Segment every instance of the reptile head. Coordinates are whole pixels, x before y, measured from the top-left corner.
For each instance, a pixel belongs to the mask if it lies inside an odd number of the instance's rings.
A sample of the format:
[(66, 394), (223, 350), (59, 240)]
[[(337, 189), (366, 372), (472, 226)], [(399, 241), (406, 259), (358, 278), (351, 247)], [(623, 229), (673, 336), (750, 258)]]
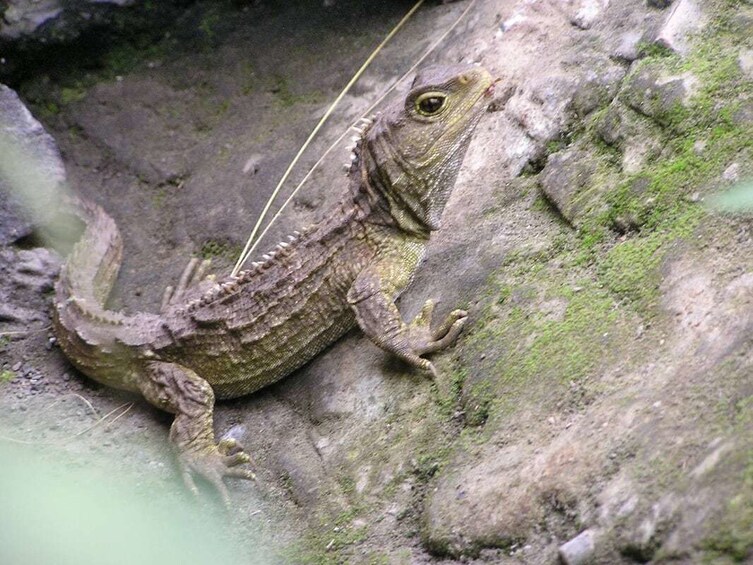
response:
[(420, 231), (439, 229), (443, 211), (450, 194), (475, 127), (489, 104), (495, 81), (487, 71), (480, 67), (467, 65), (451, 67), (432, 67), (424, 70), (417, 75), (407, 96), (378, 116), (366, 132), (360, 146), (361, 165), (373, 188), (382, 193), (388, 201), (391, 214), (402, 227)]

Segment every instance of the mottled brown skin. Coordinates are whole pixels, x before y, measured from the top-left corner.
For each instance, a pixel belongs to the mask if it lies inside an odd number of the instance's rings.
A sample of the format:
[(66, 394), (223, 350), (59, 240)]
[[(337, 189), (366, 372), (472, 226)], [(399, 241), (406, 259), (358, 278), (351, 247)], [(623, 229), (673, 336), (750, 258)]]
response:
[(186, 483), (195, 491), (191, 473), (203, 474), (229, 500), (222, 476), (253, 478), (251, 471), (236, 466), (250, 460), (232, 441), (215, 442), (213, 427), (213, 400), (249, 394), (280, 379), (304, 364), (356, 325), (379, 347), (434, 375), (434, 366), (421, 356), (448, 347), (461, 331), (467, 313), (456, 309), (437, 328), (431, 329), (431, 300), (412, 324), (405, 324), (394, 301), (410, 282), (421, 260), (430, 232), (439, 228), (441, 216), (472, 134), (489, 101), (493, 82), (488, 72), (478, 67), (431, 68), (417, 76), (408, 97), (374, 117), (359, 139), (348, 174), (349, 192), (322, 222), (282, 243), (261, 263), (202, 292), (202, 269), (192, 262), (174, 291), (168, 288), (161, 313), (126, 316), (103, 307), (119, 270), (122, 245), (116, 225), (102, 209), (89, 202), (77, 201), (74, 208), (87, 226), (57, 282), (53, 326), (63, 351), (79, 370), (105, 385), (140, 393), (152, 404), (176, 415), (169, 436), (177, 447)]

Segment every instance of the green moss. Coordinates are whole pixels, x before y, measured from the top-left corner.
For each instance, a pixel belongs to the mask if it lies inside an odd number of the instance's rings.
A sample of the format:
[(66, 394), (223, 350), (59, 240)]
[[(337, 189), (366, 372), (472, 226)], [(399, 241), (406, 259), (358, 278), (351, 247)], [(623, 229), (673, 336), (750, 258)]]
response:
[(451, 418), (457, 408), (462, 388), (467, 376), (467, 371), (463, 368), (458, 366), (449, 372), (449, 377), (445, 380), (443, 373), (440, 381), (432, 382), (431, 387), (434, 401), (439, 408), (444, 417)]
[(16, 376), (15, 372), (11, 370), (4, 370), (0, 371), (0, 383), (8, 382), (14, 379)]
[(199, 29), (202, 33), (205, 39), (209, 44), (213, 44), (216, 40), (218, 26), (221, 21), (222, 17), (215, 9), (210, 9), (205, 12), (199, 23)]
[(354, 525), (354, 521), (357, 517), (359, 510), (355, 508), (341, 513), (332, 520), (321, 520), (319, 527), (310, 529), (306, 537), (299, 542), (295, 547), (283, 552), (291, 563), (299, 563), (303, 565), (327, 565), (348, 562), (347, 551), (350, 547), (363, 541), (367, 538), (368, 529), (367, 525)]
[(390, 556), (381, 552), (371, 552), (366, 559), (366, 563), (369, 565), (390, 565), (391, 561)]
[[(704, 208), (697, 203), (713, 186), (734, 155), (750, 152), (753, 142), (749, 126), (735, 122), (733, 117), (740, 106), (740, 100), (751, 95), (750, 83), (742, 79), (733, 44), (736, 36), (725, 29), (724, 21), (729, 12), (722, 12), (714, 20), (698, 45), (687, 58), (681, 59), (655, 47), (643, 49), (644, 59), (636, 72), (649, 67), (667, 76), (690, 72), (696, 80), (693, 93), (686, 106), (676, 104), (662, 113), (661, 120), (665, 136), (662, 157), (646, 165), (637, 175), (622, 175), (614, 188), (605, 195), (606, 208), (586, 218), (578, 233), (579, 247), (575, 265), (596, 264), (600, 282), (618, 298), (632, 303), (643, 315), (651, 315), (658, 296), (659, 267), (674, 242), (687, 238), (699, 224), (705, 213)], [(614, 231), (626, 233), (627, 240), (614, 242)], [(592, 130), (593, 143), (598, 147), (598, 138)], [(703, 142), (703, 148), (699, 150), (698, 142)]]
[(528, 326), (534, 331), (533, 340), (517, 367), (507, 370), (511, 377), (518, 375), (529, 376), (540, 375), (556, 371), (560, 379), (575, 380), (582, 378), (597, 364), (599, 356), (593, 354), (593, 344), (603, 340), (600, 339), (616, 320), (616, 316), (612, 299), (603, 292), (593, 288), (574, 294), (567, 289), (562, 289), (555, 294), (569, 301), (563, 318), (551, 320), (538, 315), (530, 316), (521, 308), (515, 308), (511, 314), (511, 322), (522, 327)]
[(444, 457), (445, 453), (437, 452), (430, 453), (422, 453), (417, 456), (413, 472), (421, 482), (428, 482), (431, 478), (435, 476), (441, 467), (444, 461)]
[(464, 384), (463, 397), (467, 423), (476, 425), (515, 411), (521, 406), (520, 395), (525, 395), (529, 404), (532, 398), (545, 399), (598, 374), (599, 369), (611, 359), (622, 354), (625, 337), (634, 325), (627, 322), (631, 316), (620, 311), (610, 290), (595, 283), (586, 270), (573, 265), (578, 246), (572, 240), (536, 257), (520, 257), (514, 264), (508, 265), (497, 275), (487, 310), (481, 323), (466, 338), (465, 355), (472, 369)]
[(103, 56), (102, 61), (102, 71), (105, 76), (113, 77), (125, 74), (133, 70), (152, 55), (159, 53), (159, 49), (156, 45), (149, 49), (130, 42), (122, 42), (112, 46)]
[(494, 388), (489, 381), (484, 381), (470, 386), (465, 395), (465, 421), (468, 426), (479, 426), (484, 424), (488, 419), (493, 406), (496, 395)]
[(217, 259), (234, 260), (240, 255), (241, 249), (237, 246), (226, 241), (210, 240), (206, 240), (202, 245), (198, 255), (204, 259)]
[(275, 94), (277, 102), (283, 107), (290, 107), (303, 100), (303, 97), (293, 93), (287, 79), (280, 75), (274, 75), (274, 85), (271, 91)]
[[(748, 562), (753, 554), (753, 485), (753, 450), (747, 450), (735, 455), (742, 468), (742, 479), (735, 495), (729, 500), (723, 513), (716, 522), (715, 531), (703, 540), (702, 546), (707, 552), (707, 556), (709, 561), (718, 556), (722, 555), (736, 562)], [(740, 435), (749, 434), (753, 421), (753, 396), (748, 396), (736, 402), (734, 408), (735, 417), (732, 428)], [(728, 405), (724, 411), (729, 412)]]
[(715, 533), (704, 540), (702, 546), (707, 552), (707, 557), (712, 557), (720, 554), (728, 557), (737, 562), (747, 562), (753, 553), (753, 496), (753, 451), (747, 455), (751, 463), (745, 475), (741, 492), (732, 498), (727, 505), (726, 510)]
[(674, 52), (666, 46), (656, 42), (652, 42), (640, 41), (636, 48), (639, 58), (658, 58), (674, 56)]
[(161, 186), (155, 190), (153, 194), (153, 201), (156, 208), (162, 208), (165, 204), (167, 200), (169, 195), (168, 191), (165, 186)]
[(597, 269), (601, 279), (605, 282), (606, 286), (619, 297), (634, 301), (639, 304), (644, 311), (653, 304), (658, 295), (660, 276), (658, 269), (662, 256), (658, 252), (662, 245), (664, 238), (659, 234), (651, 234), (645, 237), (632, 239), (616, 245), (606, 253), (602, 260), (598, 264)]
[(240, 69), (239, 74), (241, 81), (241, 91), (244, 96), (251, 94), (254, 89), (256, 78), (255, 70), (252, 64), (248, 61), (244, 61)]
[(60, 93), (60, 99), (61, 103), (65, 105), (82, 100), (85, 96), (87, 91), (85, 87), (79, 84), (74, 86), (66, 87), (61, 88)]

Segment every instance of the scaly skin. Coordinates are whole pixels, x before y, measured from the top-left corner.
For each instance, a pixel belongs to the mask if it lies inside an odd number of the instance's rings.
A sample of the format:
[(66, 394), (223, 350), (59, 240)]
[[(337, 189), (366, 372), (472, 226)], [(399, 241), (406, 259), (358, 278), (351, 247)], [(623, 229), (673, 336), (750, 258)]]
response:
[(378, 346), (418, 368), (435, 373), (432, 363), (421, 356), (450, 346), (460, 332), (467, 314), (457, 309), (433, 330), (431, 326), (431, 300), (412, 324), (405, 324), (394, 302), (410, 282), (421, 261), (430, 232), (437, 229), (475, 126), (486, 108), (494, 81), (481, 67), (431, 68), (417, 76), (408, 97), (376, 116), (357, 142), (348, 176), (349, 193), (321, 222), (301, 235), (297, 233), (249, 270), (221, 280), (201, 293), (201, 270), (194, 260), (175, 289), (167, 291), (161, 313), (129, 316), (106, 310), (104, 305), (118, 272), (122, 248), (118, 230), (111, 218), (97, 205), (77, 199), (73, 208), (87, 226), (55, 285), (54, 329), (64, 353), (81, 372), (106, 385), (140, 393), (152, 404), (175, 415), (169, 436), (177, 447), (186, 485), (195, 491), (192, 472), (205, 476), (229, 501), (222, 477), (254, 478), (250, 471), (236, 466), (250, 460), (233, 442), (216, 443), (213, 430), (213, 400), (249, 394), (280, 379), (304, 364), (356, 325)]

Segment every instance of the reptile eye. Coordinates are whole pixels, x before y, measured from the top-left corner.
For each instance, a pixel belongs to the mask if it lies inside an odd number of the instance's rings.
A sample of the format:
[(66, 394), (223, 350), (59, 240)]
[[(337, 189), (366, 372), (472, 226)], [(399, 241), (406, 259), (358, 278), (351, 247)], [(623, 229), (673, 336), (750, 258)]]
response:
[(435, 92), (429, 92), (421, 95), (416, 99), (415, 106), (418, 113), (427, 116), (431, 116), (440, 112), (444, 106), (446, 99), (446, 95)]

